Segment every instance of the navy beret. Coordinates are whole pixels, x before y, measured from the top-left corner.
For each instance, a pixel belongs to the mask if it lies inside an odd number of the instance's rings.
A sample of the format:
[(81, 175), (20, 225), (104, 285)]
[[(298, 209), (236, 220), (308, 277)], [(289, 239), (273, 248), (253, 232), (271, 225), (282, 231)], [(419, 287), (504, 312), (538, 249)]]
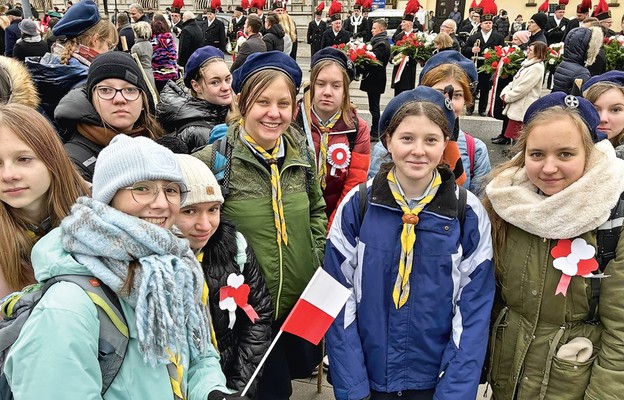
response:
[(222, 60), (224, 59), (224, 53), (219, 49), (210, 45), (208, 45), (195, 50), (189, 58), (185, 66), (184, 82), (187, 87), (191, 88), (191, 80), (195, 79), (201, 68), (206, 62), (212, 59), (218, 58)]
[(94, 26), (101, 20), (97, 4), (90, 0), (82, 0), (69, 8), (65, 14), (52, 29), (53, 34), (56, 36), (64, 36), (70, 39), (78, 36)]
[(336, 62), (342, 66), (346, 71), (350, 81), (352, 81), (355, 77), (355, 66), (351, 60), (347, 57), (345, 53), (341, 51), (331, 47), (325, 47), (319, 51), (314, 54), (312, 58), (312, 66), (315, 66), (319, 61), (324, 60), (331, 60)]
[(532, 103), (528, 108), (525, 114), (523, 122), (525, 126), (530, 123), (532, 119), (542, 111), (552, 107), (559, 106), (576, 109), (582, 118), (589, 130), (594, 143), (598, 142), (607, 138), (607, 135), (597, 129), (600, 122), (600, 117), (592, 103), (585, 99), (579, 96), (569, 95), (563, 92), (555, 92), (542, 97)]
[(243, 65), (234, 71), (233, 78), (232, 87), (235, 93), (240, 93), (244, 84), (250, 76), (260, 71), (270, 69), (277, 70), (285, 73), (290, 80), (294, 83), (297, 93), (302, 82), (302, 72), (299, 66), (291, 57), (280, 51), (270, 51), (268, 52), (261, 52), (253, 53), (247, 57)]
[(478, 75), (476, 67), (473, 61), (467, 58), (457, 51), (442, 51), (429, 58), (422, 69), (419, 77), (419, 81), (422, 81), (423, 77), (432, 69), (443, 64), (456, 64), (464, 70), (468, 77), (471, 83), (478, 81)]
[(441, 108), (447, 120), (450, 133), (454, 132), (454, 127), (456, 118), (454, 112), (451, 100), (436, 90), (425, 86), (419, 86), (412, 90), (402, 92), (397, 96), (390, 100), (382, 114), (380, 119), (378, 128), (380, 133), (385, 133), (386, 128), (388, 127), (394, 115), (400, 110), (403, 105), (413, 102), (430, 102)]
[(583, 91), (588, 89), (595, 84), (601, 82), (607, 82), (615, 84), (624, 87), (624, 72), (615, 70), (591, 77), (590, 79), (583, 84)]

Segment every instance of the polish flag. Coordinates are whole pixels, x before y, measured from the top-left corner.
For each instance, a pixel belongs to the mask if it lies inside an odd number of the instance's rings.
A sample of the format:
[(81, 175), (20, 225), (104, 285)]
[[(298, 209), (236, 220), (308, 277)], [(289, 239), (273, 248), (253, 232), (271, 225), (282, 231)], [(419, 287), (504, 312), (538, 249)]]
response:
[(351, 291), (345, 287), (320, 267), (316, 272), (304, 290), (302, 294), (282, 326), (281, 330), (300, 337), (316, 345), (320, 342), (322, 338), (345, 304), (351, 293)]

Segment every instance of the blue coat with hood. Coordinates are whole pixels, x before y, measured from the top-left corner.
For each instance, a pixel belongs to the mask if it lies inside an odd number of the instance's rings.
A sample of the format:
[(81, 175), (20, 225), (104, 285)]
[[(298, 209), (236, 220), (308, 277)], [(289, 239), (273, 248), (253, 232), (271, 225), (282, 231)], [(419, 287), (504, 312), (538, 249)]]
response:
[(392, 291), (398, 272), (403, 213), (394, 199), (387, 183), (388, 165), (384, 165), (379, 173), (368, 182), (367, 199), (369, 205), (362, 221), (360, 217), (360, 193), (357, 187), (348, 194), (338, 208), (328, 236), (324, 269), (352, 291), (352, 295), (328, 331), (326, 339), (335, 396), (339, 400), (362, 400), (373, 390), (379, 392), (435, 389), (434, 399), (475, 399), (486, 350), (490, 316), (495, 291), (489, 218), (477, 197), (468, 192), (465, 219), (462, 228), (457, 217), (458, 191), (452, 172), (447, 168), (441, 168), (442, 182), (435, 197), (419, 215), (413, 254), (414, 265), (410, 277), (411, 292), (406, 304), (397, 310), (392, 300)]
[(600, 31), (600, 28), (576, 28), (569, 32), (565, 39), (564, 47), (563, 60), (555, 71), (552, 92), (564, 92), (568, 94), (571, 92), (575, 79), (582, 79), (584, 84), (591, 76), (587, 66), (593, 64), (597, 56), (602, 45), (603, 36)]

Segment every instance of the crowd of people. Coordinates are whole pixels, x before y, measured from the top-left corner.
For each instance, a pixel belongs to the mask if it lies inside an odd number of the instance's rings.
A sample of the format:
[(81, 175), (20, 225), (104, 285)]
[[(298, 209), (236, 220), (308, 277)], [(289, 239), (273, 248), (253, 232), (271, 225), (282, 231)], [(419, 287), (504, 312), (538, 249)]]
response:
[[(495, 399), (616, 399), (622, 388), (624, 325), (624, 241), (620, 240), (624, 203), (624, 72), (591, 70), (608, 31), (599, 26), (606, 11), (572, 29), (557, 28), (565, 21), (558, 5), (553, 28), (544, 12), (533, 15), (526, 30), (521, 21), (503, 23), (508, 15), (476, 7), (463, 25), (457, 9), (442, 24), (438, 51), (423, 64), (405, 62), (395, 66), (388, 86), (391, 44), (415, 34), (414, 15), (407, 13), (392, 39), (385, 19), (367, 20), (367, 7), (356, 6), (346, 21), (332, 3), (328, 22), (319, 6), (306, 36), (312, 50), (308, 83), (297, 60), (297, 30), (283, 3), (273, 2), (268, 13), (252, 1), (250, 12), (237, 6), (226, 30), (212, 3), (201, 17), (173, 6), (168, 14), (149, 13), (136, 3), (111, 23), (91, 0), (81, 0), (57, 17), (45, 38), (30, 18), (16, 23), (22, 39), (11, 43), (6, 29), (4, 57), (0, 57), (0, 292), (1, 302), (0, 338), (7, 344), (7, 329), (20, 323), (21, 329), (1, 351), (0, 390), (19, 399), (46, 398), (280, 400), (292, 397), (292, 380), (312, 375), (325, 354), (336, 400), (439, 399), (474, 399), (480, 383), (488, 383)], [(350, 290), (350, 297), (327, 331), (325, 343), (314, 344), (281, 329), (318, 267)], [(511, 159), (492, 169), (485, 144), (462, 129), (461, 121), (478, 103), (478, 113), (497, 113), (507, 121), (494, 143), (515, 143)], [(493, 84), (478, 68), (485, 50), (507, 39), (528, 53), (517, 74)], [(549, 34), (566, 43), (564, 61), (554, 72), (553, 92), (542, 96)], [(356, 68), (346, 54), (331, 45), (358, 39), (367, 41), (378, 62)], [(352, 104), (350, 88), (356, 79), (368, 97), (372, 123)], [(26, 312), (19, 301), (39, 291), (40, 296)], [(382, 111), (380, 96), (392, 88), (395, 95)]]

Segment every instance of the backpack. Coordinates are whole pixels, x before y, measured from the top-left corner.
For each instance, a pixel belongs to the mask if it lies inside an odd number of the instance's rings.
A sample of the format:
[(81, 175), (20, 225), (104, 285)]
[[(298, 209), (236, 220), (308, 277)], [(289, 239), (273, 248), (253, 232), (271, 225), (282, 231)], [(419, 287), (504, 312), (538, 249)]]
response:
[(464, 132), (466, 140), (467, 152), (468, 157), (470, 162), (470, 166), (469, 171), (471, 180), (474, 176), (475, 162), (475, 141), (474, 137), (473, 137), (467, 133)]
[(125, 356), (129, 339), (128, 327), (117, 295), (109, 288), (93, 276), (79, 275), (61, 275), (49, 279), (45, 282), (28, 286), (20, 292), (15, 292), (4, 299), (1, 306), (1, 312), (4, 319), (0, 321), (0, 400), (13, 400), (13, 395), (4, 372), (4, 366), (10, 347), (15, 343), (26, 321), (35, 307), (51, 286), (58, 282), (71, 282), (81, 287), (96, 305), (100, 326), (98, 345), (98, 360), (102, 375), (102, 388), (101, 395), (104, 395), (119, 372)]

